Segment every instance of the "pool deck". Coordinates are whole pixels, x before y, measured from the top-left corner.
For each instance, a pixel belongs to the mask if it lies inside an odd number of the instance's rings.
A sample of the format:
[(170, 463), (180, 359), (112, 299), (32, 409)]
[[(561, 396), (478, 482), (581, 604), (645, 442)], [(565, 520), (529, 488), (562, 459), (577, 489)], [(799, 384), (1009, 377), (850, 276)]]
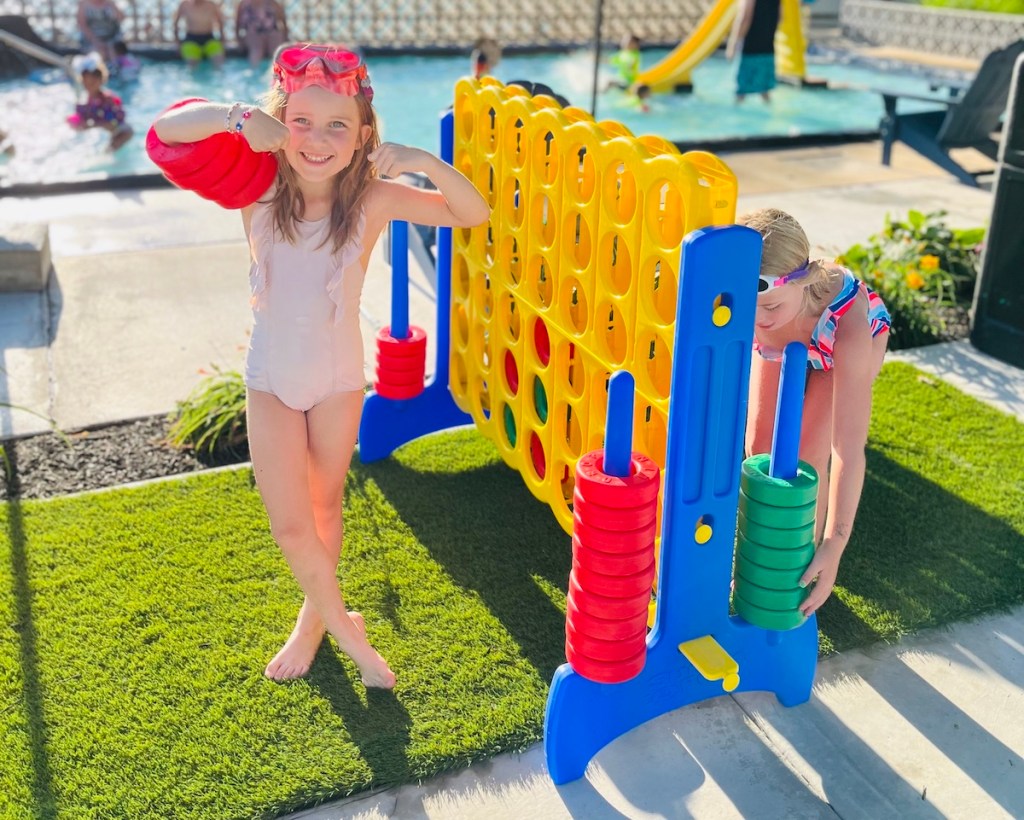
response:
[[(600, 751), (582, 780), (558, 788), (550, 782), (539, 746), (413, 786), (363, 795), (297, 815), (306, 818), (372, 818), (837, 817), (1024, 817), (1024, 607), (1012, 612), (913, 637), (896, 645), (845, 653), (821, 662), (811, 701), (785, 710), (770, 695), (751, 693), (721, 698), (672, 712), (633, 731)], [(0, 438), (47, 430), (51, 422), (70, 430), (170, 411), (211, 367), (241, 367), (249, 329), (247, 251), (237, 215), (176, 190), (128, 191), (18, 200), (0, 197), (0, 222), (45, 221), (50, 224), (55, 276), (44, 294), (0, 294), (0, 400), (31, 409), (0, 408)], [(945, 209), (955, 227), (988, 224), (992, 194), (962, 186), (899, 145), (891, 169), (880, 166), (878, 143), (859, 144), (723, 156), (740, 178), (740, 210), (771, 204), (793, 212), (824, 253), (834, 253), (880, 230), (885, 213)], [(1002, 364), (960, 342), (900, 355), (1024, 420), (1024, 372)], [(364, 294), (364, 327), (370, 356), (372, 333), (388, 321), (390, 273), (379, 247), (374, 253)], [(413, 264), (412, 320), (432, 329), (435, 303), (429, 278)]]

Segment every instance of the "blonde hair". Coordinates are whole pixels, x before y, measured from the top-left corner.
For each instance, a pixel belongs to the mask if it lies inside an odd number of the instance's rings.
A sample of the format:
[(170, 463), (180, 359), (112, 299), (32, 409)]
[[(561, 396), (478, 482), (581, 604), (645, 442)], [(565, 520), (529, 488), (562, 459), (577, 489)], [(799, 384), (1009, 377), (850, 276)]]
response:
[[(329, 219), (329, 231), (321, 247), (333, 236), (332, 252), (337, 252), (353, 234), (371, 181), (377, 175), (376, 168), (366, 157), (381, 144), (376, 114), (369, 100), (361, 93), (353, 96), (357, 104), (361, 126), (370, 125), (371, 135), (356, 150), (349, 165), (336, 175)], [(271, 204), (274, 226), (287, 241), (294, 242), (296, 235), (296, 223), (305, 216), (305, 203), (295, 172), (279, 154), (278, 172)], [(276, 86), (262, 99), (264, 111), (283, 122), (288, 104), (288, 95)]]
[(809, 261), (810, 245), (805, 232), (795, 218), (783, 211), (773, 208), (765, 208), (739, 216), (738, 224), (747, 226), (761, 234), (763, 241), (760, 273), (772, 278), (780, 278), (803, 267), (806, 261), (808, 271), (806, 275), (786, 284), (803, 288), (803, 311), (811, 315), (824, 309), (832, 297), (836, 281), (843, 276), (842, 271), (821, 260)]

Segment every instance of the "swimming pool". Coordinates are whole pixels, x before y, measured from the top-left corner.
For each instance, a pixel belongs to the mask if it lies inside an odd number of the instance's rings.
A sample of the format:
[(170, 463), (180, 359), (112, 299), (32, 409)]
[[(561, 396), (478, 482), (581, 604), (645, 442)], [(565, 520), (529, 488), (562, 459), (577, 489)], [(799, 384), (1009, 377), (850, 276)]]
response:
[[(115, 155), (105, 151), (109, 135), (98, 129), (76, 134), (64, 122), (76, 102), (73, 86), (51, 75), (50, 82), (20, 80), (0, 82), (0, 127), (12, 134), (16, 155), (0, 163), (0, 182), (3, 186), (64, 182), (155, 173), (143, 149), (145, 131), (155, 116), (168, 102), (187, 96), (255, 101), (267, 88), (268, 69), (252, 70), (244, 60), (233, 60), (219, 70), (205, 65), (192, 72), (178, 62), (145, 62), (139, 81), (112, 89), (122, 96), (136, 136)], [(738, 106), (734, 102), (734, 65), (714, 56), (693, 71), (694, 93), (689, 95), (657, 95), (648, 114), (637, 110), (623, 91), (609, 91), (599, 96), (597, 118), (620, 120), (636, 134), (652, 133), (676, 142), (699, 143), (754, 137), (789, 137), (827, 133), (861, 133), (876, 129), (883, 110), (879, 94), (864, 89), (877, 86), (926, 93), (929, 84), (922, 76), (884, 74), (871, 68), (833, 63), (809, 66), (809, 74), (849, 87), (820, 90), (779, 86), (770, 105), (753, 98)], [(467, 71), (467, 57), (394, 56), (369, 59), (384, 139), (436, 150), (438, 113), (450, 104), (455, 81)], [(584, 50), (570, 53), (506, 56), (496, 70), (499, 80), (528, 79), (545, 82), (576, 105), (589, 109), (591, 97), (592, 55)], [(645, 51), (644, 65), (652, 64), (667, 52)]]

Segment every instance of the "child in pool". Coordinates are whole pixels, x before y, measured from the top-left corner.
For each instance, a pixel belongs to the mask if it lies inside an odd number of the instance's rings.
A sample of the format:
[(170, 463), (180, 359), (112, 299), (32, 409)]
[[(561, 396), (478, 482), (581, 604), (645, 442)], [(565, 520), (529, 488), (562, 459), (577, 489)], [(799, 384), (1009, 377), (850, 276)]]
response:
[(865, 477), (865, 452), (871, 409), (872, 385), (879, 372), (886, 350), (891, 317), (880, 297), (845, 268), (820, 260), (809, 261), (809, 242), (803, 229), (791, 215), (770, 207), (740, 217), (737, 222), (757, 230), (764, 239), (755, 322), (755, 352), (752, 361), (746, 436), (746, 454), (769, 452), (779, 383), (781, 352), (789, 342), (799, 341), (808, 347), (808, 366), (799, 457), (814, 466), (819, 476), (815, 538), (816, 552), (800, 583), (803, 587), (817, 580), (801, 609), (807, 616), (819, 608), (829, 596), (837, 577), (840, 560), (849, 540)]
[(124, 145), (133, 134), (133, 130), (125, 121), (125, 112), (120, 98), (104, 87), (108, 77), (107, 68), (98, 53), (76, 56), (72, 61), (73, 70), (79, 75), (81, 83), (86, 93), (86, 99), (84, 103), (77, 104), (75, 112), (68, 117), (68, 123), (78, 131), (93, 127), (102, 127), (111, 133), (109, 148), (113, 151)]
[(635, 83), (640, 71), (641, 58), (640, 41), (636, 35), (629, 35), (623, 39), (619, 51), (609, 58), (609, 63), (618, 71), (618, 80), (610, 83), (610, 87), (616, 87), (624, 89), (628, 89)]
[(122, 82), (132, 82), (137, 81), (141, 70), (141, 61), (128, 50), (127, 44), (122, 41), (117, 41), (112, 46), (114, 56), (110, 67), (112, 75)]
[[(240, 133), (255, 152), (278, 152), (278, 178), (257, 203), (242, 209), (242, 222), (250, 243), (254, 327), (246, 364), (248, 433), (253, 469), (275, 539), (306, 596), (291, 635), (264, 670), (269, 679), (282, 680), (306, 675), (326, 629), (358, 666), (365, 686), (392, 688), (396, 678), (386, 662), (367, 641), (362, 616), (347, 611), (336, 577), (342, 542), (342, 493), (359, 426), (365, 381), (358, 309), (364, 274), (372, 248), (389, 220), (405, 220), (423, 225), (469, 227), (486, 222), (490, 211), (484, 199), (463, 175), (427, 151), (380, 141), (369, 78), (361, 58), (341, 46), (285, 45), (273, 57), (273, 85), (264, 109), (238, 104), (191, 103), (160, 115), (153, 127), (160, 140), (171, 144), (197, 142), (225, 130)], [(425, 173), (437, 190), (416, 188), (391, 181), (403, 173)]]
[[(180, 54), (189, 67), (195, 67), (204, 59), (209, 59), (214, 66), (222, 66), (225, 56), (223, 43), (224, 25), (224, 17), (219, 3), (214, 0), (182, 0), (173, 18), (172, 29), (179, 44)], [(183, 22), (185, 26), (185, 34), (183, 38), (178, 37), (179, 25)]]

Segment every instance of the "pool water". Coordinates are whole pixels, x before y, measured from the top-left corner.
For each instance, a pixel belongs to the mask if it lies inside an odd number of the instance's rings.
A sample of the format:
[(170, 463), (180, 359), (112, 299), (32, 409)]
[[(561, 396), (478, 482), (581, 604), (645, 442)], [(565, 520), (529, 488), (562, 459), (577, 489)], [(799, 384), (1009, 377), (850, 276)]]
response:
[[(252, 70), (245, 61), (235, 59), (218, 70), (204, 64), (194, 71), (177, 62), (145, 62), (138, 81), (110, 87), (122, 97), (136, 136), (115, 154), (106, 150), (110, 134), (98, 128), (81, 133), (72, 131), (64, 121), (76, 103), (76, 90), (54, 70), (29, 79), (0, 82), (0, 127), (13, 137), (15, 156), (0, 161), (0, 184), (51, 183), (155, 172), (143, 149), (145, 132), (160, 110), (174, 100), (192, 95), (219, 100), (256, 101), (268, 86), (269, 69)], [(869, 68), (834, 63), (809, 66), (809, 74), (842, 86), (825, 90), (779, 86), (768, 104), (754, 97), (737, 106), (734, 101), (734, 65), (714, 56), (693, 71), (694, 93), (687, 95), (655, 95), (649, 112), (641, 112), (625, 92), (614, 90), (599, 95), (597, 118), (620, 120), (636, 134), (656, 134), (673, 141), (692, 143), (736, 138), (867, 131), (877, 128), (882, 111), (881, 97), (867, 88), (880, 87), (923, 93), (929, 89), (924, 77), (884, 75)], [(436, 151), (438, 114), (451, 103), (454, 83), (468, 70), (465, 56), (441, 57), (403, 56), (371, 58), (370, 65), (383, 138)], [(546, 83), (574, 104), (590, 110), (593, 57), (589, 51), (507, 57), (499, 65), (495, 74), (500, 80), (529, 79)], [(651, 65), (667, 51), (645, 51), (643, 65)], [(613, 73), (603, 72), (602, 86)]]

